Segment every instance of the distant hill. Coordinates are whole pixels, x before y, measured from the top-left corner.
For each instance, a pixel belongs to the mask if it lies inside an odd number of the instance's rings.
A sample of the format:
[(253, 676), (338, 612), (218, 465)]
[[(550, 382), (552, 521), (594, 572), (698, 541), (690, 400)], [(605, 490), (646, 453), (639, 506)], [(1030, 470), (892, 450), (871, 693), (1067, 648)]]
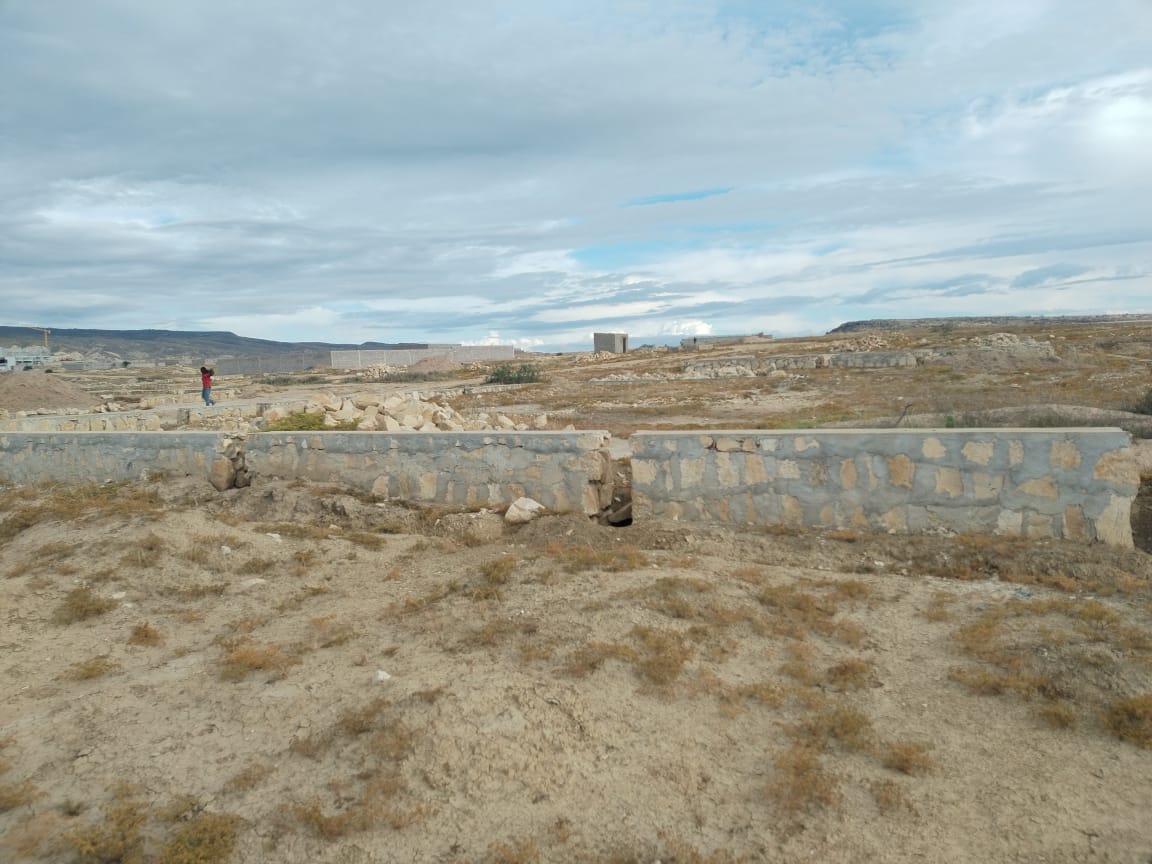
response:
[(1152, 319), (1152, 313), (1133, 313), (1129, 314), (1062, 316), (1001, 316), (921, 318), (911, 319), (875, 319), (846, 322), (829, 331), (827, 335), (874, 330), (900, 330), (950, 325), (989, 326), (1051, 325), (1141, 321)]
[[(84, 354), (112, 354), (127, 360), (171, 361), (197, 363), (231, 357), (284, 354), (312, 351), (387, 349), (412, 346), (370, 342), (359, 344), (334, 344), (319, 342), (284, 342), (243, 337), (227, 331), (58, 329), (52, 328), (48, 337), (50, 349), (54, 352), (68, 351)], [(43, 331), (28, 327), (0, 326), (0, 347), (42, 345), (44, 341)]]

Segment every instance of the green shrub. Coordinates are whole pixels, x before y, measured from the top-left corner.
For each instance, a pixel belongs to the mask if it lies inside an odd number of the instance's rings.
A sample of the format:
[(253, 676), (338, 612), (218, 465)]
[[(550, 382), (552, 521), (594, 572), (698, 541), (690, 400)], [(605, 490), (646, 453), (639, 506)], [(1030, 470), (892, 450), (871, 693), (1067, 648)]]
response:
[(347, 431), (356, 429), (355, 421), (343, 421), (334, 426), (328, 426), (324, 424), (325, 414), (319, 413), (296, 412), (280, 420), (268, 424), (263, 431), (270, 432), (319, 431)]
[(536, 383), (541, 381), (541, 375), (538, 367), (531, 364), (522, 364), (516, 368), (509, 364), (504, 364), (494, 368), (485, 380), (485, 383), (494, 384), (507, 384)]

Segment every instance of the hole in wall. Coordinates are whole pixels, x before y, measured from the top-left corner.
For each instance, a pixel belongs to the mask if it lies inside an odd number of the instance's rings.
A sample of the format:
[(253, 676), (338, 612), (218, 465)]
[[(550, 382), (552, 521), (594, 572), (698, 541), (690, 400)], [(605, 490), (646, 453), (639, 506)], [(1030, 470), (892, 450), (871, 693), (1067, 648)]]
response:
[(1133, 540), (1136, 548), (1152, 554), (1152, 474), (1142, 475), (1140, 486), (1131, 509), (1131, 521)]

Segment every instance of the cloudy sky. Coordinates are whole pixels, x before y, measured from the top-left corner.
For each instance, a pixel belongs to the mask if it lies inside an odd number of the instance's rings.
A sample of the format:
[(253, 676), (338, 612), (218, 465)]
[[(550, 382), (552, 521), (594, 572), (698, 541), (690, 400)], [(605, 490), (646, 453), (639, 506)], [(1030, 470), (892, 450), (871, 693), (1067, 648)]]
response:
[(590, 347), (592, 331), (628, 332), (634, 345), (686, 335), (762, 332), (783, 336), (817, 333), (853, 319), (948, 315), (1152, 312), (1152, 0), (324, 0), (0, 0), (0, 324), (133, 329), (223, 330), (276, 340), (500, 342), (550, 350)]

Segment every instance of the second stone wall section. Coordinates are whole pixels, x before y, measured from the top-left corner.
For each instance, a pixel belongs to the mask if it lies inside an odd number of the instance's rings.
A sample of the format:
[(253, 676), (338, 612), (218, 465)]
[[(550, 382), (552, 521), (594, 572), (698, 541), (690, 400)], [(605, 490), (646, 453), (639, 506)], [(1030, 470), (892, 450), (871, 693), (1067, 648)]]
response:
[(979, 430), (824, 430), (772, 433), (750, 431), (638, 433), (631, 435), (634, 513), (637, 519), (653, 517), (738, 524), (773, 524), (900, 533), (965, 532), (1102, 542), (1131, 549), (1133, 542), (1129, 513), (1140, 482), (1127, 433), (1117, 429), (987, 429)]

